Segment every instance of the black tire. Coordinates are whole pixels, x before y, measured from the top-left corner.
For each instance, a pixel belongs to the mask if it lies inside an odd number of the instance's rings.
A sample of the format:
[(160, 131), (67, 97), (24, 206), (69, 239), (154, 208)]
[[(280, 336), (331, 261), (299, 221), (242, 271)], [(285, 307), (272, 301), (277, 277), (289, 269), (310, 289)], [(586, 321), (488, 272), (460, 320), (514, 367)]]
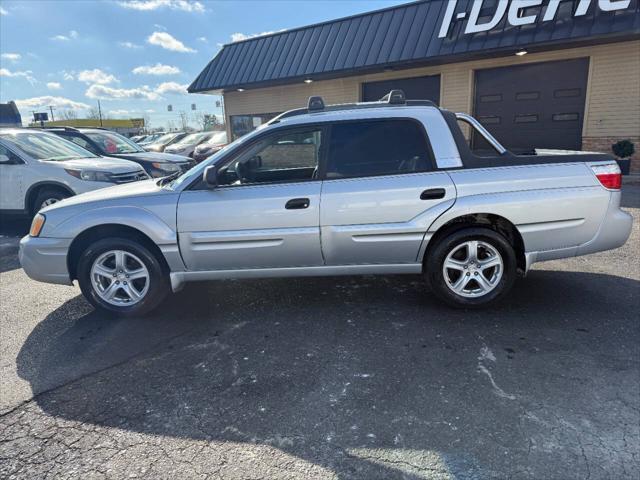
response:
[[(442, 238), (438, 242), (430, 251), (425, 263), (425, 274), (429, 285), (433, 293), (441, 300), (451, 306), (459, 308), (482, 308), (496, 303), (502, 299), (512, 287), (517, 275), (517, 262), (514, 248), (505, 237), (491, 229), (479, 227), (471, 227), (456, 231)], [(497, 250), (502, 258), (503, 267), (502, 276), (495, 287), (484, 295), (470, 298), (454, 292), (448, 285), (444, 275), (443, 268), (444, 262), (448, 255), (458, 246), (473, 240), (486, 242)]]
[[(114, 237), (100, 240), (90, 245), (81, 255), (78, 262), (77, 273), (79, 284), (82, 292), (85, 297), (95, 308), (109, 311), (123, 317), (142, 316), (150, 312), (160, 305), (170, 290), (170, 284), (168, 275), (157, 257), (144, 244), (123, 238)], [(143, 262), (149, 273), (149, 287), (143, 298), (133, 305), (119, 306), (113, 305), (100, 298), (96, 291), (91, 278), (91, 268), (98, 257), (109, 250), (122, 250), (134, 255)]]
[(42, 207), (43, 203), (48, 200), (52, 200), (59, 201), (70, 197), (71, 195), (69, 192), (59, 188), (51, 187), (45, 187), (40, 190), (35, 197), (32, 203), (31, 208), (31, 213), (34, 217)]

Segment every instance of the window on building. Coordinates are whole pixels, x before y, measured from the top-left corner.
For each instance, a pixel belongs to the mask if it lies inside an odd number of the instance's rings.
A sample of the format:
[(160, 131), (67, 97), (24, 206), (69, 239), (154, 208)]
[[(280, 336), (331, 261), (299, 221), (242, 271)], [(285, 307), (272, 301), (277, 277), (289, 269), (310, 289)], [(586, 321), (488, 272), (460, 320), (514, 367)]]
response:
[(231, 132), (233, 140), (243, 136), (252, 131), (261, 125), (267, 122), (279, 114), (280, 113), (267, 113), (265, 114), (237, 115), (230, 116)]
[(322, 142), (322, 129), (316, 129), (291, 131), (284, 133), (274, 133), (259, 141), (220, 171), (220, 184), (225, 185), (233, 185), (301, 181), (317, 178), (317, 170)]
[(327, 178), (336, 178), (396, 174), (426, 171), (431, 169), (433, 163), (424, 132), (416, 122), (411, 120), (384, 120), (375, 121), (352, 122), (333, 125), (331, 132)]

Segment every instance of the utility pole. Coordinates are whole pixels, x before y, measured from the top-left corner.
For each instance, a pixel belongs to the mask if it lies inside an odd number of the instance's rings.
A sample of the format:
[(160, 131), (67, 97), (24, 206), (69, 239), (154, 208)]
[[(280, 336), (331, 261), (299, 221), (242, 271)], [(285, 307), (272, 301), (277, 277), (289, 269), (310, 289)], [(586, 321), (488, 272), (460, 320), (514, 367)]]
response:
[(52, 122), (56, 120), (54, 118), (54, 114), (53, 112), (54, 108), (51, 106), (49, 106), (49, 108), (51, 115), (51, 120)]
[(100, 100), (97, 101), (98, 105), (98, 109), (100, 125), (102, 128), (103, 124), (101, 111), (101, 107)]

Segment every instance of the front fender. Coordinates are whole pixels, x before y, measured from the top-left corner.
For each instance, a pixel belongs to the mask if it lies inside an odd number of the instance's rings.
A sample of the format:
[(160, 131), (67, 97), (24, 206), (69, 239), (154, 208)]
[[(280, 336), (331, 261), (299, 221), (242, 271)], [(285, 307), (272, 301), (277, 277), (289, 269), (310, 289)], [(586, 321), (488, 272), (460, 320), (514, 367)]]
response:
[(130, 206), (113, 206), (111, 207), (99, 207), (94, 209), (81, 211), (52, 227), (50, 231), (45, 229), (42, 236), (58, 238), (74, 238), (87, 229), (97, 226), (109, 224), (122, 225), (136, 229), (143, 233), (158, 245), (177, 245), (177, 233), (157, 215), (144, 207)]

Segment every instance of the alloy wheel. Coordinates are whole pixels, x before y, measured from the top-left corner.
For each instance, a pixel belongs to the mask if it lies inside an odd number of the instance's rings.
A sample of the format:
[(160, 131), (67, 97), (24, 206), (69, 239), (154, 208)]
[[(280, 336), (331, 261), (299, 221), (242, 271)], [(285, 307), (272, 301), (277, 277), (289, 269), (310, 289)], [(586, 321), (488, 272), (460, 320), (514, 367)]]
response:
[(90, 275), (94, 291), (102, 300), (112, 305), (121, 306), (133, 305), (141, 301), (149, 291), (150, 277), (149, 272), (145, 265), (135, 254), (122, 250), (110, 250), (100, 255), (93, 263)]
[(443, 274), (447, 287), (458, 295), (468, 298), (475, 298), (483, 296), (494, 290), (499, 283), (504, 273), (504, 265), (502, 257), (497, 249), (489, 243), (478, 240), (470, 240), (455, 246), (446, 257), (443, 264)]

